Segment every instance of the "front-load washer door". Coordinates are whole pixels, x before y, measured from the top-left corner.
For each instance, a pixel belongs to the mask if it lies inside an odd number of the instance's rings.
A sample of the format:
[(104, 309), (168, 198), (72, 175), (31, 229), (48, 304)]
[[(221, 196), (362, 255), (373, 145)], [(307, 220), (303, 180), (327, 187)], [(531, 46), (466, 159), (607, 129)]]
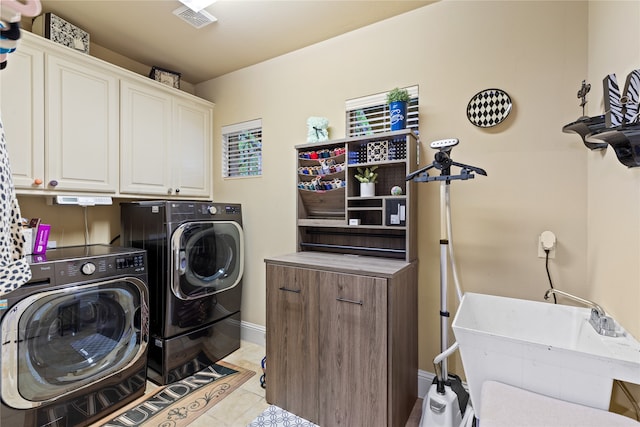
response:
[(196, 299), (231, 289), (240, 283), (243, 274), (244, 260), (243, 231), (239, 224), (233, 221), (200, 221), (181, 224), (174, 232), (171, 238), (172, 257), (171, 266), (172, 275), (171, 280), (173, 294), (178, 298), (184, 300)]
[(2, 344), (2, 369), (3, 375), (0, 387), (2, 398), (7, 405), (19, 409), (33, 408), (51, 402), (96, 383), (129, 367), (141, 357), (146, 357), (146, 349), (148, 342), (148, 298), (146, 284), (134, 277), (66, 287), (33, 294), (17, 302), (3, 318), (1, 326)]

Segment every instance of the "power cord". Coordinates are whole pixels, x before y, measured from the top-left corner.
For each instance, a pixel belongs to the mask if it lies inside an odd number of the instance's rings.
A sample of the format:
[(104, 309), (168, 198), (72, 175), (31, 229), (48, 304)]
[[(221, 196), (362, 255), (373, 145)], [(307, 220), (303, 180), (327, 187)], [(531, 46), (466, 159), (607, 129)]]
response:
[(83, 206), (84, 226), (85, 229), (84, 232), (85, 245), (89, 245), (89, 232), (88, 225), (87, 206)]
[[(548, 249), (544, 249), (545, 255), (546, 253), (545, 266), (548, 279), (551, 289), (554, 289), (553, 283), (551, 277), (549, 269), (549, 256), (550, 250)], [(557, 304), (557, 298), (555, 294), (556, 293), (553, 294), (554, 304)]]

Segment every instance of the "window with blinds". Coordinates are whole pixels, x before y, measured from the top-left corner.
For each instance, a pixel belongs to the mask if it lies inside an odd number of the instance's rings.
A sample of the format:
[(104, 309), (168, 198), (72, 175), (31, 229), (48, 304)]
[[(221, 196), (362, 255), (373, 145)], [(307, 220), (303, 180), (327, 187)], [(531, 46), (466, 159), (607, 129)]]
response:
[(222, 141), (223, 147), (222, 164), (223, 178), (234, 177), (262, 176), (262, 126), (261, 119), (250, 121), (222, 127)]
[[(346, 133), (348, 137), (367, 135), (390, 131), (390, 121), (389, 108), (386, 100), (387, 92), (349, 100), (346, 101), (346, 122), (347, 128)], [(419, 130), (418, 95), (418, 85), (405, 88), (409, 93), (410, 97), (407, 107), (407, 128), (411, 129), (417, 134)]]

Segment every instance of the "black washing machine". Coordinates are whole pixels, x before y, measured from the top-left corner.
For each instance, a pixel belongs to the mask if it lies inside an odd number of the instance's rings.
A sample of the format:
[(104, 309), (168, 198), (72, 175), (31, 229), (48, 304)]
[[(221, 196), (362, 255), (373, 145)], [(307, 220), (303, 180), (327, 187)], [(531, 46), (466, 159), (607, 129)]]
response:
[(240, 348), (240, 312), (244, 263), (244, 240), (242, 226), (241, 205), (198, 201), (141, 201), (121, 203), (121, 241), (122, 245), (145, 249), (148, 254), (150, 301), (150, 344), (148, 366), (148, 378), (161, 386), (186, 378)]
[(48, 250), (45, 255), (28, 256), (33, 278), (21, 287), (0, 298), (1, 357), (0, 403), (0, 425), (10, 427), (30, 426), (64, 427), (89, 425), (143, 395), (146, 385), (146, 371), (148, 344), (148, 295), (145, 251), (106, 245), (88, 245)]

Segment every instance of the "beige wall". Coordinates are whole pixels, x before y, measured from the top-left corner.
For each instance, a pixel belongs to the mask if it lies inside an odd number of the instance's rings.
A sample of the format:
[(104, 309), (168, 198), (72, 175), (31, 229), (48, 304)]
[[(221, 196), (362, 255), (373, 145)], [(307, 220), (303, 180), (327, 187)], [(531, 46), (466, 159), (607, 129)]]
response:
[[(113, 206), (96, 206), (90, 207), (51, 205), (47, 198), (40, 196), (31, 196), (19, 195), (18, 198), (22, 216), (26, 218), (40, 217), (42, 222), (52, 225), (49, 241), (55, 241), (57, 246), (70, 246), (88, 244), (108, 244), (120, 234), (119, 199), (113, 199)], [(85, 213), (87, 225), (85, 234)], [(118, 240), (113, 243), (119, 245)]]
[[(423, 166), (433, 160), (434, 151), (428, 148), (429, 141), (450, 137), (460, 138), (460, 145), (453, 150), (453, 159), (485, 168), (489, 176), (452, 184), (454, 241), (464, 290), (540, 300), (548, 286), (543, 260), (537, 257), (537, 238), (543, 230), (552, 230), (558, 237), (557, 255), (550, 266), (556, 287), (587, 297), (594, 295), (587, 279), (587, 151), (576, 136), (561, 133), (562, 126), (580, 116), (576, 93), (587, 72), (587, 4), (583, 2), (483, 2), (443, 1), (313, 46), (195, 86), (197, 94), (216, 102), (214, 166), (221, 165), (220, 126), (258, 118), (263, 120), (264, 176), (250, 179), (222, 179), (219, 170), (214, 173), (214, 198), (243, 203), (248, 247), (243, 313), (244, 320), (265, 325), (264, 257), (295, 251), (295, 158), (293, 145), (304, 143), (308, 116), (328, 116), (332, 138), (344, 136), (344, 100), (385, 91), (397, 86), (419, 85)], [(439, 237), (438, 185), (419, 184), (419, 299), (420, 369), (433, 371), (431, 360), (438, 353)], [(487, 131), (472, 126), (464, 115), (468, 100), (479, 90), (495, 87), (508, 91), (514, 102), (514, 111), (503, 125)], [(617, 303), (606, 301), (612, 310)]]
[[(612, 148), (602, 151), (588, 151), (588, 208), (587, 223), (589, 232), (587, 250), (587, 271), (589, 295), (599, 302), (636, 336), (640, 336), (640, 265), (638, 261), (640, 254), (640, 168), (627, 168), (618, 161)], [(589, 45), (588, 78), (592, 85), (588, 106), (589, 115), (602, 114), (604, 110), (602, 80), (608, 74), (615, 73), (622, 90), (628, 73), (640, 67), (640, 2), (589, 2)], [(614, 31), (611, 27), (612, 22), (616, 22)]]
[[(640, 256), (640, 168), (627, 168), (618, 161), (613, 150), (609, 149), (602, 151), (587, 151), (587, 186), (588, 196), (587, 222), (588, 232), (587, 255), (587, 295), (600, 303), (636, 337), (640, 337), (640, 264), (638, 260)], [(615, 73), (622, 89), (628, 72), (640, 68), (640, 2), (599, 1), (589, 2), (588, 41), (589, 50), (587, 78), (592, 85), (588, 106), (588, 115), (602, 114), (604, 110), (602, 80), (608, 74)], [(615, 388), (613, 410), (632, 416), (627, 399)], [(631, 390), (636, 400), (640, 402), (640, 386), (632, 386)]]

